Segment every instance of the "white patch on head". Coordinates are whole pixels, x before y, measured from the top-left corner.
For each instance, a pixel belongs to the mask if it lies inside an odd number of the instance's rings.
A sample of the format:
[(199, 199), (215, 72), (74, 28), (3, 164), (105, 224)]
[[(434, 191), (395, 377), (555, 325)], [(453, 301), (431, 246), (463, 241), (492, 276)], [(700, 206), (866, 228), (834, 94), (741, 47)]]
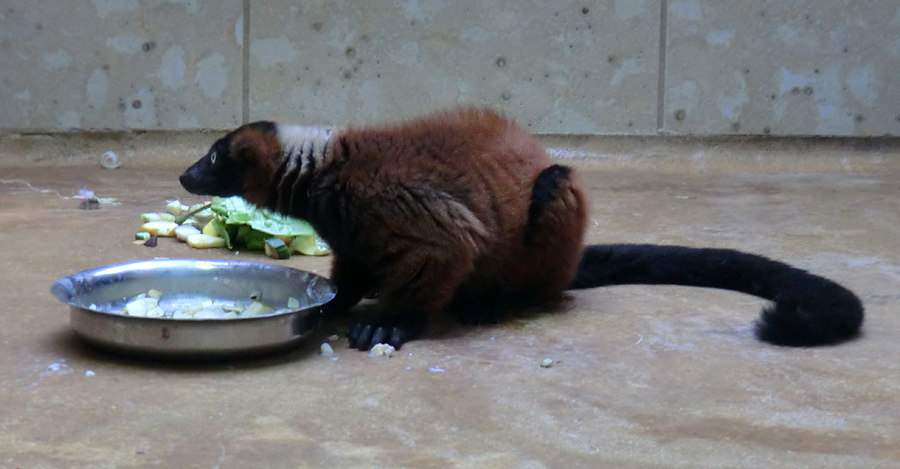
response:
[(308, 184), (309, 175), (322, 166), (322, 162), (330, 153), (330, 140), (332, 136), (332, 130), (324, 127), (307, 127), (276, 123), (277, 136), (281, 145), (284, 169), (279, 168), (280, 175), (276, 191), (276, 199), (275, 203), (281, 213), (295, 213), (302, 198), (297, 196), (303, 189), (298, 190), (305, 180)]
[(310, 157), (314, 160), (317, 167), (324, 157), (328, 141), (332, 134), (332, 129), (324, 127), (312, 127), (284, 124), (278, 123), (277, 128), (277, 133), (282, 147), (283, 157), (289, 158), (286, 174), (291, 174), (298, 164), (302, 165), (300, 175), (308, 170), (302, 167)]

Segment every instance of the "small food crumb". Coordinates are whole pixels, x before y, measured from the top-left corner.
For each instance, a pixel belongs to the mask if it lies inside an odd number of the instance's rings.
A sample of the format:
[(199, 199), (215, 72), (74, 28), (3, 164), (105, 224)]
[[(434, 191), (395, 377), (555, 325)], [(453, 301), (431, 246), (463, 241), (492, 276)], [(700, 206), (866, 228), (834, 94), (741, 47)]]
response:
[(85, 372), (85, 376), (88, 377), (92, 377), (96, 375), (96, 374), (94, 371), (90, 370), (86, 370)]
[(390, 357), (393, 352), (396, 351), (394, 347), (388, 344), (380, 343), (373, 346), (368, 355), (370, 357)]
[(334, 351), (332, 347), (327, 343), (323, 343), (320, 347), (320, 354), (323, 356), (329, 356), (333, 355)]
[(549, 368), (553, 366), (554, 362), (554, 360), (550, 358), (545, 358), (540, 365), (541, 367), (545, 368)]
[(429, 371), (434, 372), (442, 372), (440, 373), (446, 372), (446, 370), (442, 368), (438, 367), (431, 367), (430, 366)]
[(96, 197), (90, 197), (89, 199), (83, 200), (79, 206), (80, 210), (96, 210), (100, 208), (100, 200)]
[(330, 341), (334, 341), (339, 340), (339, 336), (336, 334), (334, 334), (328, 337), (329, 342)]

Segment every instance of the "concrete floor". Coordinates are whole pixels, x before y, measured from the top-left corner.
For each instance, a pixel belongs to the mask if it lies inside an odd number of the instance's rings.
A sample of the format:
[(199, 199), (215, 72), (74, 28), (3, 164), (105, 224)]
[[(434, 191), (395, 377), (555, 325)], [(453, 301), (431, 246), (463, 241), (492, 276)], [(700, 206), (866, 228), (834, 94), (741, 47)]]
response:
[[(494, 327), (459, 327), (447, 336), (411, 342), (387, 361), (348, 349), (344, 337), (334, 343), (336, 358), (318, 356), (319, 345), (341, 325), (330, 324), (295, 351), (260, 359), (210, 364), (174, 364), (133, 360), (100, 353), (82, 344), (69, 329), (67, 308), (49, 295), (48, 286), (58, 277), (99, 265), (156, 257), (267, 259), (252, 254), (194, 250), (168, 239), (153, 249), (130, 244), (141, 212), (161, 209), (166, 198), (187, 197), (175, 177), (209, 143), (204, 140), (191, 155), (180, 151), (154, 159), (154, 146), (131, 148), (139, 156), (116, 170), (103, 170), (94, 160), (66, 158), (66, 167), (34, 154), (0, 156), (0, 207), (2, 272), (0, 322), (0, 467), (617, 467), (900, 467), (900, 165), (899, 146), (813, 142), (806, 146), (773, 141), (631, 141), (622, 145), (580, 141), (555, 153), (562, 158), (596, 157), (592, 162), (577, 161), (592, 186), (593, 211), (589, 242), (646, 242), (739, 248), (779, 258), (844, 283), (862, 297), (868, 313), (862, 338), (839, 346), (811, 349), (780, 348), (755, 341), (750, 329), (763, 301), (736, 293), (673, 287), (628, 286), (573, 292), (558, 311), (538, 311)], [(122, 203), (94, 211), (81, 211), (70, 197), (84, 186)], [(294, 257), (283, 264), (326, 274), (329, 259)], [(558, 361), (551, 369), (538, 366), (547, 357)]]

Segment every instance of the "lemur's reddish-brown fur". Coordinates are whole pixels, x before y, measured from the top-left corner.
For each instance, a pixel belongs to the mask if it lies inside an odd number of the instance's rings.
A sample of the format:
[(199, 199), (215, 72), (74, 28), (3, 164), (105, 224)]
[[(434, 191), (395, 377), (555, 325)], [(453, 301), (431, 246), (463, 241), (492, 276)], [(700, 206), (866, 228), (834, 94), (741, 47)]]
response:
[(235, 133), (230, 145), (229, 152), (237, 166), (244, 169), (242, 197), (247, 201), (260, 200), (267, 200), (271, 195), (272, 189), (271, 180), (281, 161), (282, 153), (282, 147), (277, 138), (253, 128), (248, 128), (243, 131)]
[(775, 304), (764, 309), (755, 331), (762, 340), (784, 345), (820, 345), (848, 339), (858, 332), (864, 316), (862, 304), (852, 292), (832, 281), (764, 257), (732, 250), (650, 245), (582, 245), (588, 213), (583, 183), (573, 169), (555, 165), (541, 145), (522, 129), (492, 111), (467, 108), (431, 114), (399, 125), (351, 128), (330, 135), (321, 129), (287, 127), (266, 121), (244, 125), (217, 141), (207, 154), (180, 176), (184, 187), (194, 193), (224, 196), (239, 195), (259, 206), (310, 221), (334, 251), (332, 276), (339, 293), (327, 306), (332, 312), (347, 310), (372, 291), (376, 292), (382, 316), (376, 321), (351, 328), (350, 343), (362, 349), (384, 341), (399, 346), (429, 326), (447, 325), (438, 315), (455, 310), (467, 323), (495, 319), (499, 307), (512, 301), (535, 302), (559, 297), (565, 288), (587, 288), (619, 284), (670, 284), (730, 289), (772, 300)]
[[(541, 299), (559, 296), (573, 278), (581, 249), (586, 220), (587, 204), (581, 182), (572, 172), (559, 189), (559, 197), (550, 203), (537, 220), (529, 220), (533, 185), (539, 173), (554, 163), (543, 148), (527, 133), (492, 111), (464, 109), (434, 114), (397, 126), (351, 128), (336, 135), (333, 152), (310, 182), (310, 211), (292, 214), (310, 220), (332, 246), (335, 257), (331, 276), (339, 287), (338, 306), (349, 307), (371, 289), (378, 291), (378, 302), (387, 319), (398, 323), (419, 322), (442, 324), (434, 319), (455, 301), (467, 307), (486, 298), (499, 301), (520, 298)], [(276, 171), (281, 161), (281, 146), (253, 129), (236, 134), (232, 141), (233, 154), (259, 159), (254, 167), (262, 169), (245, 175), (244, 199), (261, 206), (275, 206)]]
[[(431, 115), (400, 126), (349, 130), (340, 135), (331, 165), (342, 166), (334, 182), (353, 194), (358, 208), (348, 220), (357, 234), (353, 257), (365, 259), (363, 263), (374, 270), (381, 305), (388, 313), (436, 315), (454, 299), (527, 296), (548, 297), (559, 295), (571, 281), (581, 249), (586, 217), (586, 202), (580, 182), (573, 178), (559, 192), (562, 196), (533, 223), (534, 234), (525, 242), (534, 182), (540, 172), (554, 163), (544, 150), (530, 135), (493, 112), (468, 109)], [(338, 242), (334, 249), (337, 257), (333, 274), (340, 284), (343, 276), (358, 276), (357, 268), (346, 271), (340, 263), (342, 243)], [(385, 253), (397, 253), (389, 263), (378, 262)]]

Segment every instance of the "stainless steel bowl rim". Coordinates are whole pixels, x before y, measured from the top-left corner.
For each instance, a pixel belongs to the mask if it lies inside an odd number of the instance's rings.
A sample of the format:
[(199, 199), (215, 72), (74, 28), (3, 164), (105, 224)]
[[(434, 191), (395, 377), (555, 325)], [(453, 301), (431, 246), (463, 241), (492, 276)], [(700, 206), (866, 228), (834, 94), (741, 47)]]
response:
[[(186, 357), (239, 356), (288, 348), (309, 335), (317, 322), (319, 309), (334, 297), (336, 290), (330, 280), (312, 273), (281, 265), (240, 260), (170, 259), (152, 259), (110, 265), (87, 269), (59, 279), (50, 286), (51, 294), (70, 307), (72, 327), (79, 336), (94, 344), (132, 354)], [(165, 293), (207, 295), (211, 298), (232, 300), (249, 298), (251, 290), (265, 290), (272, 298), (272, 304), (285, 305), (288, 297), (299, 298), (300, 308), (251, 317), (184, 319), (130, 316), (117, 312), (126, 299), (151, 288), (159, 288)], [(104, 305), (114, 310), (107, 311), (98, 306)]]

